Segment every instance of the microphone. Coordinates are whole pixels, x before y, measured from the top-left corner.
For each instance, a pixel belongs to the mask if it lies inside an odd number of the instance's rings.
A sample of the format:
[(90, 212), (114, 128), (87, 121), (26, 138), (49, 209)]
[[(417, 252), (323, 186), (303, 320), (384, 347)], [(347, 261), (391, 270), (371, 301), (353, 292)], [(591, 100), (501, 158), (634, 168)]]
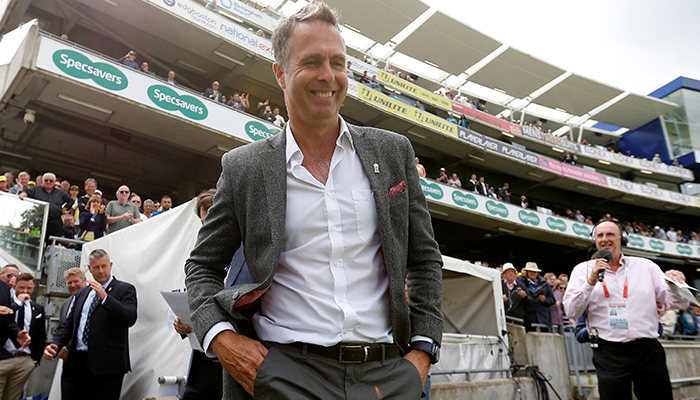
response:
[[(613, 258), (613, 254), (610, 250), (604, 249), (595, 253), (594, 258), (597, 259), (605, 259), (608, 263), (612, 262)], [(598, 274), (598, 281), (601, 282), (604, 280), (604, 270), (600, 270)]]

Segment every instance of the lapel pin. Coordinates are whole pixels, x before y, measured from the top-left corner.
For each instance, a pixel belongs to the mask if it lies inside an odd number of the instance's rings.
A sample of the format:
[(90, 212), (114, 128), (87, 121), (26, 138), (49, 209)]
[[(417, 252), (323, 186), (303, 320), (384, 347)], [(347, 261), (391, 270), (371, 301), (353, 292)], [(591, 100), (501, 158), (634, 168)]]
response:
[(112, 288), (113, 287), (109, 287), (107, 291), (110, 292), (111, 292)]
[(374, 172), (375, 174), (379, 174), (379, 166), (376, 162), (373, 166), (374, 168)]

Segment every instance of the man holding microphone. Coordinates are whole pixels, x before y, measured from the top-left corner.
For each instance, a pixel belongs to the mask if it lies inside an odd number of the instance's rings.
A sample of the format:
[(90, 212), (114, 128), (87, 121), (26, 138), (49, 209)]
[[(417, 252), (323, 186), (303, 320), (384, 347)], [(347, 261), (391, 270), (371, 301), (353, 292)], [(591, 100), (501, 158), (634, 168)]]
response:
[[(586, 311), (588, 316), (588, 331), (595, 346), (593, 360), (597, 373), (601, 400), (631, 400), (631, 387), (634, 382), (634, 392), (638, 399), (672, 399), (672, 391), (664, 349), (658, 341), (658, 330), (657, 301), (674, 308), (686, 308), (688, 304), (677, 292), (672, 291), (658, 265), (644, 258), (626, 256), (621, 253), (621, 247), (627, 244), (627, 238), (622, 225), (616, 221), (604, 220), (593, 227), (592, 237), (597, 251), (595, 259), (581, 263), (574, 268), (563, 302), (568, 315), (576, 319)], [(683, 273), (675, 270), (669, 270), (664, 274), (675, 281), (686, 282)], [(609, 250), (609, 262), (600, 250)]]

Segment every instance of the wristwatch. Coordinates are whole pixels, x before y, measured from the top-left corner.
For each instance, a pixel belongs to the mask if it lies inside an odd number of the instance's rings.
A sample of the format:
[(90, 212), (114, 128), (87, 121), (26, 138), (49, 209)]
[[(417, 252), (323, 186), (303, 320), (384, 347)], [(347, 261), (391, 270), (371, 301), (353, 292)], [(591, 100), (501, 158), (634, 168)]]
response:
[(440, 345), (426, 341), (415, 341), (411, 343), (411, 350), (418, 350), (422, 351), (426, 353), (430, 356), (430, 360), (431, 364), (435, 364), (439, 361), (440, 353)]

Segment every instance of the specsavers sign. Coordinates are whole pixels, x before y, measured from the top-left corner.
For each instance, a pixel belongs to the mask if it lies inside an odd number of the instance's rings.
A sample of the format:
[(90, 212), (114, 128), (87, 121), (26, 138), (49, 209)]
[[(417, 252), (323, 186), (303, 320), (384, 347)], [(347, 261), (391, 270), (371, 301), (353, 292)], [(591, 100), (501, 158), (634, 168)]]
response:
[(124, 99), (135, 102), (159, 112), (164, 112), (186, 121), (218, 131), (228, 136), (234, 136), (246, 142), (264, 139), (276, 134), (280, 131), (276, 126), (237, 111), (227, 106), (186, 91), (128, 67), (69, 46), (64, 42), (40, 35), (39, 52), (36, 63), (37, 68), (111, 94)]
[[(545, 214), (529, 209), (524, 209), (514, 204), (504, 202), (461, 189), (438, 183), (430, 179), (423, 178), (419, 181), (424, 194), (429, 203), (439, 204), (462, 210), (463, 212), (476, 213), (490, 218), (502, 220), (517, 224), (526, 229), (536, 229), (555, 234), (565, 235), (577, 239), (591, 240), (591, 225), (577, 222), (569, 219)], [(655, 239), (637, 235), (630, 235), (628, 248), (696, 259), (700, 259), (700, 246)]]

